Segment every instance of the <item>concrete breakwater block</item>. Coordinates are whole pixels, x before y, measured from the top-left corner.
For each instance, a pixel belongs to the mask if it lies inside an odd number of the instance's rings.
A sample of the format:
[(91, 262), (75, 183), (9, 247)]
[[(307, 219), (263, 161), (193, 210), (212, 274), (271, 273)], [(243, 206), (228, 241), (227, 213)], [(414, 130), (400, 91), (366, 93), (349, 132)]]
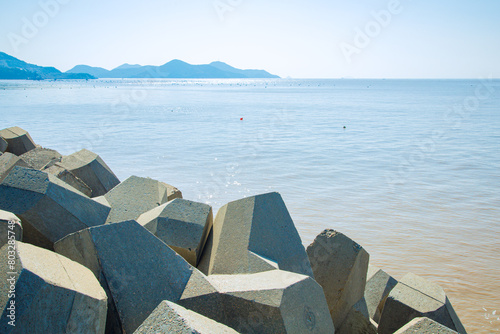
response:
[(42, 170), (45, 172), (50, 173), (82, 193), (89, 197), (92, 197), (92, 191), (90, 187), (85, 184), (82, 180), (77, 177), (66, 168), (59, 163), (55, 162), (57, 163), (46, 165)]
[(6, 244), (8, 240), (13, 240), (22, 241), (23, 231), (20, 219), (17, 216), (10, 212), (0, 210), (0, 247)]
[(380, 316), (384, 306), (386, 298), (397, 283), (395, 279), (379, 268), (373, 266), (369, 266), (364, 294), (368, 309), (369, 316), (377, 323), (380, 321)]
[(33, 140), (27, 131), (21, 128), (16, 126), (0, 130), (0, 136), (8, 145), (5, 152), (9, 152), (19, 156), (35, 148), (36, 146)]
[(134, 333), (137, 334), (152, 334), (165, 333), (196, 334), (237, 334), (238, 332), (226, 326), (183, 307), (172, 302), (166, 301), (162, 301), (158, 306)]
[(280, 194), (274, 192), (266, 194), (254, 196), (231, 202), (221, 207), (214, 220), (212, 231), (208, 238), (198, 269), (208, 275), (221, 274), (238, 274), (255, 273), (270, 270), (280, 269), (306, 275), (313, 277), (310, 263), (297, 231)]
[(2, 153), (6, 152), (6, 151), (8, 147), (8, 142), (4, 139), (1, 137), (0, 138), (0, 153)]
[[(106, 317), (106, 294), (90, 270), (81, 265), (53, 252), (31, 245), (16, 241), (15, 244), (5, 245), (0, 250), (0, 305), (3, 311), (0, 321), (0, 333), (104, 333)], [(8, 247), (14, 245), (15, 251)]]
[(89, 228), (72, 234), (57, 242), (54, 247), (57, 252), (89, 268), (105, 289), (108, 295), (110, 308), (108, 315), (108, 327), (107, 332), (118, 333), (131, 333), (138, 328), (160, 303), (165, 300), (176, 302), (180, 300), (186, 286), (193, 275), (197, 276), (195, 285), (206, 283), (202, 274), (190, 265), (180, 256), (134, 220)]
[(44, 169), (45, 165), (52, 164), (58, 162), (62, 159), (62, 155), (58, 152), (54, 150), (41, 147), (37, 147), (21, 155), (20, 154), (20, 158), (28, 164), (32, 168), (40, 170)]
[(68, 156), (63, 157), (60, 164), (67, 169), (73, 174), (80, 179), (89, 187), (92, 189), (92, 197), (100, 196), (105, 194), (114, 187), (119, 184), (119, 180), (109, 167), (105, 163), (100, 156), (86, 149), (83, 149)]
[(316, 280), (323, 288), (330, 312), (332, 318), (336, 328), (339, 328), (350, 310), (360, 299), (364, 297), (364, 292), (369, 258), (369, 254), (358, 244), (343, 234), (330, 229), (324, 231), (317, 236), (311, 245), (308, 246), (307, 251)]
[(459, 333), (466, 333), (465, 329), (455, 312), (444, 291), (440, 286), (414, 274), (408, 272), (392, 290), (387, 297), (381, 316), (378, 328), (379, 334), (386, 334), (393, 333), (416, 317), (426, 317), (435, 321)]
[(193, 266), (197, 265), (207, 238), (209, 232), (212, 227), (213, 219), (212, 208), (207, 204), (176, 198), (149, 211), (139, 216), (137, 222), (142, 225), (161, 240), (172, 248)]
[(336, 334), (377, 334), (377, 330), (375, 326), (371, 321), (369, 316), (366, 302), (364, 298), (362, 298), (350, 309), (340, 327), (336, 329)]
[(24, 241), (50, 249), (53, 243), (71, 233), (93, 226), (104, 224), (110, 211), (109, 207), (92, 200), (57, 178), (42, 171), (15, 166), (0, 184), (0, 209), (11, 212), (19, 216), (23, 222), (24, 234)]
[(428, 318), (423, 317), (419, 317), (414, 319), (394, 333), (397, 334), (458, 334), (458, 332), (452, 330)]
[(150, 178), (145, 178), (132, 176), (119, 184), (106, 194), (104, 196), (111, 206), (111, 211), (106, 222), (113, 223), (129, 220), (137, 220), (140, 215), (165, 203), (176, 198), (182, 198), (182, 193), (176, 188), (170, 185)]
[(0, 155), (0, 181), (2, 181), (9, 172), (16, 166), (25, 167), (29, 167), (29, 165), (23, 160), (19, 157), (9, 152), (7, 152)]

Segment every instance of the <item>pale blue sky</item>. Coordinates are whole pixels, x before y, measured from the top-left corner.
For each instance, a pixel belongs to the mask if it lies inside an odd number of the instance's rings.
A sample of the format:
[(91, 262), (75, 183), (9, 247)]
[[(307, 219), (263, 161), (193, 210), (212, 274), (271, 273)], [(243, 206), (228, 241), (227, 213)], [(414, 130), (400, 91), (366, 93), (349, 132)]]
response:
[[(500, 0), (463, 1), (459, 0), (385, 0), (359, 1), (319, 0), (314, 1), (284, 0), (145, 0), (141, 1), (117, 0), (40, 0), (0, 0), (0, 50), (31, 63), (67, 70), (78, 64), (86, 64), (111, 69), (124, 63), (160, 65), (174, 59), (181, 59), (190, 63), (197, 64), (220, 60), (236, 67), (265, 69), (282, 77), (311, 78), (457, 78), (500, 77)], [(377, 22), (372, 13), (390, 9), (394, 12), (382, 24)], [(27, 28), (31, 24), (38, 25), (35, 32)], [(356, 38), (359, 31), (370, 36)], [(48, 7), (41, 4), (53, 4)]]

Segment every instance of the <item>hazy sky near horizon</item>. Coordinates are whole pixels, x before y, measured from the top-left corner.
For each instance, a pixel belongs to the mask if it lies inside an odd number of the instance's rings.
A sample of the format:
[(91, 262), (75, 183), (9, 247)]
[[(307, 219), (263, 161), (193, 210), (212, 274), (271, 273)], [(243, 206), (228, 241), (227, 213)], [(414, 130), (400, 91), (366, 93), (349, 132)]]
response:
[(500, 77), (500, 0), (467, 1), (463, 0), (365, 0), (355, 1), (325, 0), (304, 1), (294, 0), (154, 0), (133, 1), (127, 0), (84, 0), (0, 0), (0, 51), (34, 64), (55, 67), (65, 72), (79, 63), (111, 69), (125, 63), (147, 65), (161, 65), (173, 59), (180, 59), (193, 64), (201, 64), (219, 60), (239, 68), (265, 69), (282, 77), (307, 78), (459, 78)]

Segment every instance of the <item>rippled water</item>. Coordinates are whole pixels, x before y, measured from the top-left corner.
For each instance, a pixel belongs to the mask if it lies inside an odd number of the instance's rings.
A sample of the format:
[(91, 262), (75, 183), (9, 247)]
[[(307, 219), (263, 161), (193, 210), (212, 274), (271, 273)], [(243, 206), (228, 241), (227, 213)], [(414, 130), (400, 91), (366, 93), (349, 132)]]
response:
[(362, 245), (370, 254), (372, 264), (382, 267), (397, 279), (410, 271), (441, 284), (469, 332), (478, 333), (500, 332), (500, 262), (498, 258), (500, 231), (500, 81), (460, 80), (110, 80), (87, 81), (43, 82), (0, 81), (0, 128), (17, 125), (28, 130), (37, 143), (68, 154), (81, 148), (87, 148), (99, 153), (122, 181), (130, 175), (148, 176), (174, 185), (182, 190), (185, 198), (210, 203), (216, 210), (226, 202), (250, 195), (272, 191), (280, 191), (306, 246), (325, 228), (333, 228), (344, 233)]

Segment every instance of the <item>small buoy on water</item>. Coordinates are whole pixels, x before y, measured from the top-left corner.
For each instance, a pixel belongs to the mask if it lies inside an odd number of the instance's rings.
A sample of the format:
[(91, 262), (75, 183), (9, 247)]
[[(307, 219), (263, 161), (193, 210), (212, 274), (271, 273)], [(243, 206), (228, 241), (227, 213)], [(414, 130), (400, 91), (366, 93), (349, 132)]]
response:
[(346, 126), (343, 126), (343, 129), (346, 129)]
[(244, 118), (240, 118), (240, 121), (244, 120), (242, 119)]

